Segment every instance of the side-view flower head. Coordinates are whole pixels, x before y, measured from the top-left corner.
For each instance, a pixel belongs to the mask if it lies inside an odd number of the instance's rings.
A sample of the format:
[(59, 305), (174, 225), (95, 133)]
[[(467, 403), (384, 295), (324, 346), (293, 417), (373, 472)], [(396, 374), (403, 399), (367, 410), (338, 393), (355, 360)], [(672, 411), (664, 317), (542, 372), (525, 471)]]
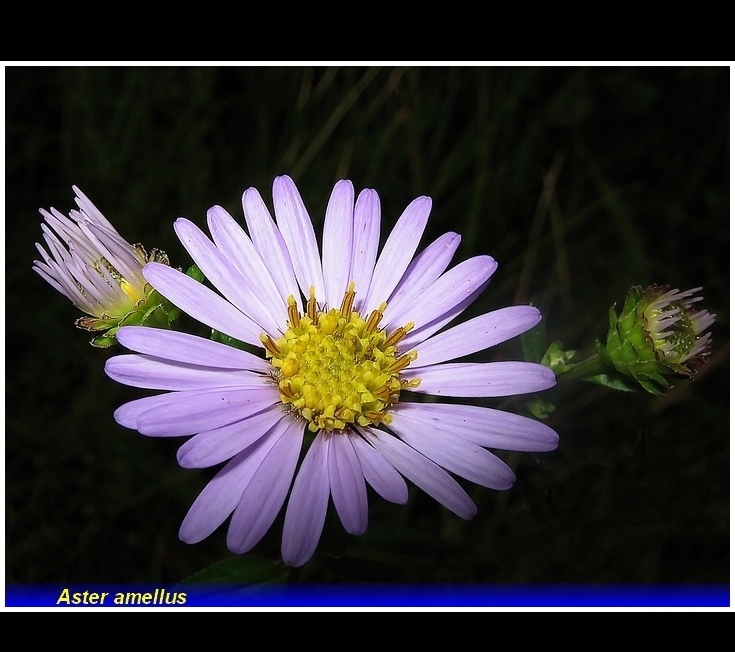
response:
[(380, 204), (377, 192), (366, 188), (356, 197), (351, 181), (338, 181), (328, 202), (320, 250), (309, 214), (292, 179), (282, 175), (273, 182), (274, 220), (256, 188), (246, 189), (242, 200), (247, 232), (219, 205), (207, 211), (210, 238), (189, 220), (178, 218), (174, 228), (180, 240), (215, 291), (167, 265), (151, 262), (143, 269), (144, 278), (170, 302), (210, 328), (249, 345), (253, 352), (185, 333), (131, 326), (119, 329), (117, 339), (133, 352), (108, 359), (106, 374), (124, 384), (163, 392), (128, 402), (114, 412), (118, 423), (152, 437), (193, 436), (178, 449), (178, 462), (185, 468), (206, 468), (225, 463), (193, 503), (180, 528), (180, 539), (191, 544), (205, 539), (229, 518), (227, 545), (235, 553), (246, 553), (262, 539), (287, 500), (281, 550), (284, 562), (297, 567), (309, 561), (319, 543), (330, 499), (345, 530), (357, 536), (368, 526), (368, 485), (385, 500), (400, 504), (408, 501), (407, 479), (463, 519), (473, 518), (477, 508), (453, 475), (491, 489), (507, 490), (516, 479), (510, 467), (490, 450), (549, 451), (557, 447), (558, 435), (547, 425), (524, 416), (476, 405), (441, 401), (444, 397), (503, 397), (546, 390), (555, 384), (554, 372), (539, 364), (523, 362), (453, 362), (519, 335), (541, 321), (539, 310), (528, 305), (502, 308), (447, 328), (482, 292), (498, 264), (489, 256), (479, 255), (449, 267), (461, 237), (452, 231), (441, 236), (415, 256), (432, 208), (429, 197), (416, 197), (400, 216), (380, 252)]
[(696, 294), (703, 288), (699, 287), (684, 291), (664, 285), (652, 285), (644, 289), (636, 285), (628, 293), (621, 311), (617, 314), (614, 305), (610, 310), (608, 335), (604, 346), (598, 342), (597, 349), (601, 359), (622, 374), (634, 380), (647, 391), (653, 394), (661, 394), (671, 386), (671, 380), (680, 377), (692, 377), (709, 358), (711, 346), (711, 333), (707, 331), (715, 322), (716, 316), (697, 305), (703, 298)]
[(77, 319), (76, 326), (91, 331), (108, 331), (103, 335), (97, 336), (91, 343), (101, 346), (108, 346), (114, 342), (115, 329), (121, 323), (142, 323), (154, 316), (159, 317), (161, 312), (157, 303), (160, 299), (143, 276), (143, 267), (149, 260), (169, 264), (165, 253), (155, 250), (148, 254), (141, 244), (133, 245), (127, 242), (89, 199), (74, 185), (76, 209), (71, 210), (68, 218), (54, 208), (39, 210), (45, 221), (41, 226), (48, 251), (40, 244), (35, 244), (42, 260), (34, 260), (33, 269), (53, 287), (67, 298), (87, 316)]

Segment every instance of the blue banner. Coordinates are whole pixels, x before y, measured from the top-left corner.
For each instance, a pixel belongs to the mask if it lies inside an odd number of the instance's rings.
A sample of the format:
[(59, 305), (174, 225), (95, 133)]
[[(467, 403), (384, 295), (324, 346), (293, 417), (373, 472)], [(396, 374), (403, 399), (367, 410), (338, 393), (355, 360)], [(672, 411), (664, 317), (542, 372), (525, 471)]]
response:
[(477, 585), (261, 585), (244, 586), (223, 584), (211, 585), (188, 584), (166, 585), (88, 585), (72, 583), (63, 585), (5, 585), (5, 607), (106, 608), (241, 607), (690, 607), (730, 607), (730, 585), (563, 585), (559, 586)]

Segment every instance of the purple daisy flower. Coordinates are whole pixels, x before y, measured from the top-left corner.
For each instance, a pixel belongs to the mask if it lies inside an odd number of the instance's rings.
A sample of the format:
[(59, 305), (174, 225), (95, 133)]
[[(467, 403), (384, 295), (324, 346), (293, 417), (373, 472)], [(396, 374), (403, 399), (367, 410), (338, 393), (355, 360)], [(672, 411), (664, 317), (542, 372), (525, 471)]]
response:
[[(501, 308), (444, 330), (485, 288), (497, 265), (490, 256), (477, 256), (448, 269), (461, 237), (447, 232), (414, 257), (429, 217), (431, 199), (421, 196), (410, 203), (398, 220), (378, 257), (380, 206), (377, 192), (366, 188), (356, 199), (351, 181), (337, 182), (326, 210), (321, 256), (310, 218), (293, 180), (281, 175), (273, 185), (275, 223), (257, 190), (247, 189), (242, 202), (249, 235), (218, 205), (207, 211), (210, 238), (184, 217), (175, 222), (177, 236), (218, 294), (171, 267), (150, 262), (143, 270), (147, 281), (176, 306), (213, 329), (261, 350), (258, 355), (190, 334), (129, 326), (118, 331), (119, 342), (137, 353), (110, 358), (105, 372), (120, 383), (165, 392), (124, 404), (114, 414), (119, 424), (156, 438), (195, 435), (180, 447), (177, 460), (185, 468), (204, 468), (227, 462), (198, 496), (181, 525), (180, 539), (191, 544), (203, 540), (231, 516), (226, 541), (231, 551), (245, 554), (261, 540), (287, 500), (281, 550), (285, 563), (300, 567), (312, 557), (321, 535), (330, 498), (347, 533), (361, 535), (368, 527), (368, 484), (385, 500), (401, 504), (409, 498), (406, 478), (463, 519), (471, 519), (477, 511), (473, 502), (451, 473), (491, 489), (507, 490), (515, 481), (513, 470), (489, 450), (549, 451), (557, 447), (558, 435), (544, 424), (522, 416), (476, 405), (406, 400), (412, 394), (423, 393), (441, 397), (501, 397), (545, 390), (555, 384), (554, 374), (542, 365), (523, 362), (450, 362), (512, 338), (536, 325), (542, 317), (534, 306)], [(304, 441), (309, 445), (299, 465)]]
[(123, 238), (106, 218), (78, 187), (73, 186), (77, 208), (70, 211), (68, 218), (54, 208), (39, 210), (45, 221), (41, 226), (48, 251), (38, 242), (36, 247), (42, 259), (33, 261), (33, 270), (86, 314), (75, 321), (77, 327), (85, 330), (106, 333), (96, 336), (91, 343), (96, 346), (109, 347), (115, 343), (115, 332), (120, 324), (128, 323), (165, 325), (171, 321), (159, 296), (145, 279), (142, 269), (149, 260), (169, 264), (165, 253), (155, 249), (148, 253), (141, 244), (132, 245)]
[(34, 260), (33, 269), (53, 287), (68, 298), (76, 307), (99, 321), (122, 317), (131, 312), (145, 297), (149, 289), (141, 271), (149, 258), (141, 246), (128, 243), (88, 198), (77, 187), (73, 186), (78, 209), (71, 210), (68, 218), (52, 207), (50, 211), (39, 209), (46, 222), (41, 225), (49, 254), (38, 242), (36, 246), (43, 260)]

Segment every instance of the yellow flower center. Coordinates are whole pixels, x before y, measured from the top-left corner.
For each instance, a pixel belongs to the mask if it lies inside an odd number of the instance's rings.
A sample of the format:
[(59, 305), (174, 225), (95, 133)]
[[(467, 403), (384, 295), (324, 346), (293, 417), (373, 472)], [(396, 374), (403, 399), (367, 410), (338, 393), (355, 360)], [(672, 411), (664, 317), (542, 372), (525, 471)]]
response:
[(115, 307), (115, 316), (123, 316), (131, 311), (145, 296), (128, 281), (122, 275), (105, 257), (101, 257), (93, 266), (104, 279), (105, 275), (99, 269), (103, 267), (117, 284), (122, 292), (118, 297)]
[(126, 295), (137, 304), (140, 300), (144, 298), (128, 281), (123, 278), (119, 281), (120, 287), (123, 293)]
[(289, 320), (284, 334), (275, 340), (267, 335), (260, 335), (274, 369), (273, 376), (278, 385), (281, 401), (305, 420), (310, 431), (341, 431), (353, 424), (364, 426), (391, 423), (389, 408), (398, 401), (401, 388), (418, 386), (419, 380), (402, 380), (399, 373), (418, 357), (415, 351), (401, 356), (396, 346), (413, 327), (412, 322), (389, 333), (378, 327), (387, 304), (383, 304), (366, 319), (352, 309), (355, 294), (354, 283), (350, 283), (340, 308), (323, 309), (318, 306), (312, 287), (305, 315), (300, 315), (294, 297), (289, 297), (287, 307)]

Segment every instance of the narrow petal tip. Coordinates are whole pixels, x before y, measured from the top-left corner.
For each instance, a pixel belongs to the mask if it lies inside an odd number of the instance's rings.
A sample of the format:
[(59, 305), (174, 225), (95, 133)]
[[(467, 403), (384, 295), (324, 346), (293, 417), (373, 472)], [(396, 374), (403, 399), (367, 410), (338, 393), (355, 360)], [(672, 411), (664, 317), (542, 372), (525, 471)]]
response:
[(556, 375), (554, 373), (551, 369), (543, 365), (538, 364), (538, 371), (541, 378), (541, 382), (542, 386), (539, 391), (542, 391), (554, 387), (557, 383)]
[(133, 430), (137, 429), (137, 417), (138, 411), (129, 409), (130, 403), (126, 403), (116, 409), (113, 414), (115, 421), (122, 426)]

